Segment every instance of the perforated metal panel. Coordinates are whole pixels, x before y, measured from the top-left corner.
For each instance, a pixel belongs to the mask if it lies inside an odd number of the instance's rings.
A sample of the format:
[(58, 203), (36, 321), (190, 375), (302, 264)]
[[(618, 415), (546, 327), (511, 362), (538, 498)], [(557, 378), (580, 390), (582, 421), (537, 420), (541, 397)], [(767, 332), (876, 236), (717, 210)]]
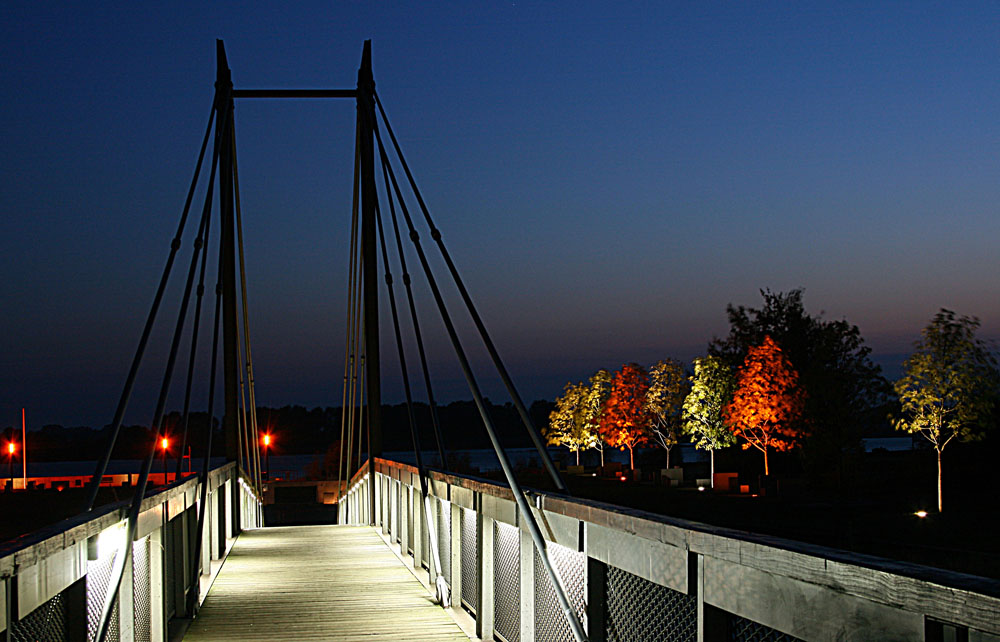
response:
[[(105, 598), (111, 579), (112, 568), (117, 552), (102, 559), (88, 561), (86, 578), (88, 623), (88, 640), (95, 640), (99, 626)], [(112, 612), (110, 624), (106, 638), (106, 642), (113, 642), (118, 640), (118, 609), (116, 603)]]
[[(566, 641), (570, 642), (574, 640), (571, 629), (559, 605), (555, 590), (536, 549), (534, 553), (534, 586), (535, 602), (534, 607), (535, 639), (549, 642)], [(548, 541), (547, 546), (549, 557), (563, 581), (567, 597), (582, 624), (586, 629), (585, 604), (586, 566), (586, 555)]]
[(32, 611), (19, 621), (15, 622), (11, 628), (12, 639), (16, 642), (56, 642), (67, 639), (67, 615), (66, 602), (61, 592)]
[(461, 582), (462, 604), (473, 613), (477, 613), (479, 606), (479, 593), (478, 588), (479, 576), (477, 560), (478, 549), (477, 532), (477, 517), (475, 511), (462, 508), (461, 513), (462, 517), (460, 526), (461, 548)]
[(520, 534), (517, 527), (494, 521), (494, 625), (496, 638), (508, 642), (520, 642)]
[(609, 565), (606, 576), (606, 638), (608, 642), (694, 642), (697, 638), (697, 598), (660, 585)]
[(442, 574), (450, 587), (451, 584), (451, 518), (450, 503), (443, 500), (439, 500), (438, 509), (438, 542), (440, 554), (441, 570)]
[(804, 642), (800, 639), (746, 618), (731, 614), (729, 625), (729, 639), (733, 642)]
[(133, 593), (135, 642), (151, 642), (151, 598), (150, 575), (150, 556), (149, 535), (133, 543)]

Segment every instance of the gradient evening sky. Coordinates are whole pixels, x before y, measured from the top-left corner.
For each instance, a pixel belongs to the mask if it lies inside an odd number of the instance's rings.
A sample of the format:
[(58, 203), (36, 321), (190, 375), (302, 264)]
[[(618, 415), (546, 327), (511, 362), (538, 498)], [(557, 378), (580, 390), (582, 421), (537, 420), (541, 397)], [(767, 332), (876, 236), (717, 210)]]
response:
[[(760, 288), (804, 288), (807, 310), (855, 323), (890, 371), (940, 306), (982, 318), (984, 338), (1000, 338), (1000, 9), (993, 3), (548, 2), (70, 3), (13, 1), (0, 9), (0, 103), (3, 109), (0, 164), (0, 425), (16, 424), (25, 405), (30, 424), (100, 425), (110, 422), (184, 199), (213, 96), (215, 39), (224, 38), (236, 87), (352, 87), (364, 39), (371, 38), (377, 88), (444, 237), (525, 399), (554, 398), (567, 380), (584, 378), (599, 367), (702, 355), (710, 338), (727, 333), (726, 304), (758, 305)], [(238, 102), (237, 131), (259, 403), (265, 404), (340, 405), (354, 109), (352, 102)], [(175, 303), (166, 305), (126, 421), (148, 423)], [(441, 330), (428, 337), (443, 399), (468, 398)], [(387, 401), (401, 400), (390, 334), (382, 333)], [(496, 403), (506, 400), (493, 376), (483, 386)], [(169, 407), (180, 407), (179, 378)], [(431, 306), (420, 302), (430, 325)]]

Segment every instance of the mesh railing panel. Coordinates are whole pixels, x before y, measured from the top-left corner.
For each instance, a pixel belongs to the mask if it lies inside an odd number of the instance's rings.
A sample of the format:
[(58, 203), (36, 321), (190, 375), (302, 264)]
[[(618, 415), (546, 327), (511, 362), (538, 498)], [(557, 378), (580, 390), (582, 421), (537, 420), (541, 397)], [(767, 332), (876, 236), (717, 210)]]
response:
[(734, 642), (804, 642), (800, 639), (749, 619), (731, 614), (729, 625), (729, 632), (728, 639)]
[(444, 500), (440, 500), (438, 507), (438, 542), (440, 554), (441, 572), (448, 584), (451, 585), (451, 516), (450, 503)]
[(478, 545), (476, 533), (477, 518), (476, 511), (462, 508), (461, 513), (462, 518), (460, 527), (461, 545), (461, 594), (462, 603), (475, 614), (479, 608), (478, 574), (477, 553)]
[(697, 638), (697, 598), (668, 588), (612, 566), (608, 566), (606, 578), (606, 638), (608, 642), (694, 642)]
[(149, 535), (133, 543), (133, 593), (134, 615), (134, 632), (135, 642), (151, 642), (151, 611), (150, 556)]
[[(113, 564), (118, 552), (101, 559), (93, 561), (88, 561), (86, 579), (88, 626), (88, 640), (95, 640), (100, 622), (105, 598), (111, 579)], [(118, 614), (117, 602), (112, 612), (110, 625), (106, 637), (107, 642), (118, 640), (117, 630)]]
[[(550, 642), (564, 641), (573, 642), (574, 638), (570, 627), (559, 605), (557, 595), (536, 548), (534, 554), (534, 609), (535, 639)], [(585, 623), (586, 555), (555, 543), (547, 542), (548, 555), (563, 582), (567, 597), (581, 623)]]
[(67, 639), (68, 627), (66, 601), (60, 592), (32, 611), (19, 621), (15, 622), (11, 628), (11, 637), (14, 642), (57, 642)]
[(494, 521), (494, 622), (495, 634), (498, 638), (507, 642), (520, 642), (520, 534), (517, 527)]

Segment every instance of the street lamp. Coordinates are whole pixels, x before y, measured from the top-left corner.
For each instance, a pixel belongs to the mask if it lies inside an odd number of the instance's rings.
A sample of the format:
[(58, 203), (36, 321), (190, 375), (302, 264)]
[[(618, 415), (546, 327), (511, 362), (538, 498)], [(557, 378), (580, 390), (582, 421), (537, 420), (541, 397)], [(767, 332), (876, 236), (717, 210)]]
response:
[(167, 477), (167, 465), (166, 461), (169, 444), (169, 440), (167, 437), (163, 437), (160, 442), (160, 446), (162, 450), (163, 469), (164, 479), (164, 485), (166, 485), (168, 480)]
[(271, 440), (271, 437), (269, 433), (265, 433), (263, 436), (263, 442), (265, 457), (266, 477), (270, 482), (269, 455), (269, 448)]
[(9, 463), (10, 491), (14, 491), (13, 461), (16, 450), (16, 446), (13, 440), (9, 441), (7, 447)]

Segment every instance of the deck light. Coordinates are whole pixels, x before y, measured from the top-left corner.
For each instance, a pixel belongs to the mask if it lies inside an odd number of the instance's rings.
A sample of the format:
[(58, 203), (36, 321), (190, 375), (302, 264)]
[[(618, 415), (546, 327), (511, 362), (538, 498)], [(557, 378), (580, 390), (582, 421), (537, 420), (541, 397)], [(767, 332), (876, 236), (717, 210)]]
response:
[(914, 513), (914, 515), (920, 518), (926, 518), (928, 515), (927, 511), (923, 510), (919, 510)]

